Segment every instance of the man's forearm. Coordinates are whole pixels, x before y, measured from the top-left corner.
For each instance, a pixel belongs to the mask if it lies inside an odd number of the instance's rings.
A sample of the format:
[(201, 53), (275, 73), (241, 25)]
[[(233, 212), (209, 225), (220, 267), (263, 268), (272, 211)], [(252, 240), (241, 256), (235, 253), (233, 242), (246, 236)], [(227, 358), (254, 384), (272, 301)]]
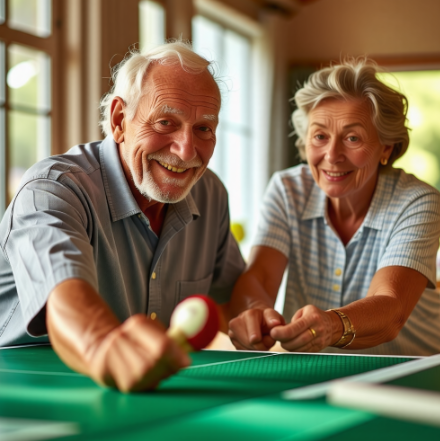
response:
[(90, 362), (95, 350), (106, 336), (114, 329), (119, 326), (120, 322), (92, 286), (83, 280), (79, 279), (69, 279), (56, 286), (50, 295), (47, 304), (47, 313), (46, 320), (49, 337), (54, 349), (63, 361), (75, 370), (90, 375)]
[(182, 349), (166, 334), (163, 326), (157, 321), (152, 320), (144, 314), (135, 314), (121, 324), (107, 305), (90, 285), (80, 279), (71, 279), (57, 286), (50, 295), (47, 305), (47, 325), (49, 336), (55, 350), (64, 362), (74, 369), (91, 377), (101, 385), (112, 386), (124, 391), (137, 391), (155, 388), (160, 381), (190, 364), (190, 359)]

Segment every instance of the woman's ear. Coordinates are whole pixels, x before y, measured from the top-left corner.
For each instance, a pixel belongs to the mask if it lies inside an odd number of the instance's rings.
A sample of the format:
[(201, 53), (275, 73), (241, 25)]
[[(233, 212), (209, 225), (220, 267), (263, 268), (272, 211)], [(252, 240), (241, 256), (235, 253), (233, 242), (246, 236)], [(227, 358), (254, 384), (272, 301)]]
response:
[(115, 142), (119, 144), (124, 141), (125, 121), (125, 114), (124, 110), (125, 108), (125, 104), (121, 97), (116, 96), (113, 100), (111, 106), (111, 125), (113, 137)]
[(394, 145), (385, 145), (384, 148), (384, 154), (386, 154), (387, 159), (389, 159), (393, 151), (394, 147)]

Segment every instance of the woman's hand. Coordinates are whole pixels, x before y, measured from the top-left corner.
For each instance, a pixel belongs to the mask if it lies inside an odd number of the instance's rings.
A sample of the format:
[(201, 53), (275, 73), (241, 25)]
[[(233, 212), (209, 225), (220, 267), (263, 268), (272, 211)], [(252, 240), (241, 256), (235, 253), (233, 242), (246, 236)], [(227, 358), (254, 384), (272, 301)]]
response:
[(270, 333), (273, 328), (283, 326), (285, 323), (284, 319), (278, 312), (271, 308), (260, 309), (254, 308), (243, 312), (229, 322), (229, 337), (236, 348), (240, 350), (250, 350), (267, 351), (275, 344), (275, 340), (271, 337)]
[(342, 323), (338, 316), (332, 312), (325, 312), (312, 305), (307, 305), (297, 311), (292, 318), (290, 323), (284, 326), (273, 327), (270, 332), (270, 337), (275, 340), (279, 341), (284, 349), (294, 352), (318, 352), (336, 342), (343, 333)]

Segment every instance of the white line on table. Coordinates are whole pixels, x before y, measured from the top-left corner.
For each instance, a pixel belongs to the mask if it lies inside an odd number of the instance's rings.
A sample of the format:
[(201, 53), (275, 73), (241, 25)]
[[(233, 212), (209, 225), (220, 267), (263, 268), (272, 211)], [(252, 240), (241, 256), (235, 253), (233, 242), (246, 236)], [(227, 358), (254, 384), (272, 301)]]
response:
[[(29, 374), (44, 375), (72, 376), (85, 376), (78, 373), (69, 373), (53, 372), (35, 371), (25, 370), (3, 369), (0, 368), (0, 372), (9, 373)], [(203, 367), (207, 367), (224, 364), (234, 363), (244, 361), (259, 359), (265, 358), (273, 356), (280, 355), (280, 353), (273, 353), (258, 357), (252, 357), (236, 360), (219, 362), (200, 365), (192, 366), (182, 369), (182, 370), (202, 368)]]
[(54, 376), (52, 375), (59, 376), (84, 376), (84, 375), (77, 373), (67, 373), (69, 372), (64, 373), (60, 372), (51, 372), (37, 371), (23, 370), (5, 369), (1, 369), (0, 367), (0, 372), (7, 373), (29, 374), (44, 375), (49, 375)]
[(264, 358), (272, 357), (273, 356), (280, 355), (280, 353), (271, 353), (271, 354), (259, 357), (252, 357), (235, 360), (229, 361), (225, 361), (212, 363), (200, 365), (190, 366), (183, 369), (182, 370), (194, 369), (201, 368), (218, 365), (225, 364), (229, 364), (234, 363), (251, 360), (256, 360)]

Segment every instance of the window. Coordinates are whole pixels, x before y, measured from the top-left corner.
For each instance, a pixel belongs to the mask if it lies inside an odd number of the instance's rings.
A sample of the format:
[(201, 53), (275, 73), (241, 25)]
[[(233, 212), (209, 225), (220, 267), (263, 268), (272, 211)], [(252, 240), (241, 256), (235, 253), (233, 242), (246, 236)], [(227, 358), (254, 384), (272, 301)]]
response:
[(5, 209), (13, 197), (25, 170), (37, 161), (50, 155), (52, 134), (52, 62), (55, 51), (52, 27), (52, 12), (54, 0), (0, 0), (0, 161), (1, 165), (0, 176), (0, 215), (3, 215)]
[(252, 138), (251, 61), (252, 44), (251, 39), (202, 16), (198, 15), (193, 20), (193, 44), (195, 51), (208, 59), (216, 62), (217, 72), (222, 90), (222, 106), (220, 114), (220, 121), (217, 133), (217, 144), (209, 166), (220, 178), (228, 189), (232, 229), (238, 239), (245, 233), (244, 237), (240, 244), (243, 254), (247, 257), (250, 246), (251, 232), (254, 228), (253, 209), (252, 184), (251, 146)]

